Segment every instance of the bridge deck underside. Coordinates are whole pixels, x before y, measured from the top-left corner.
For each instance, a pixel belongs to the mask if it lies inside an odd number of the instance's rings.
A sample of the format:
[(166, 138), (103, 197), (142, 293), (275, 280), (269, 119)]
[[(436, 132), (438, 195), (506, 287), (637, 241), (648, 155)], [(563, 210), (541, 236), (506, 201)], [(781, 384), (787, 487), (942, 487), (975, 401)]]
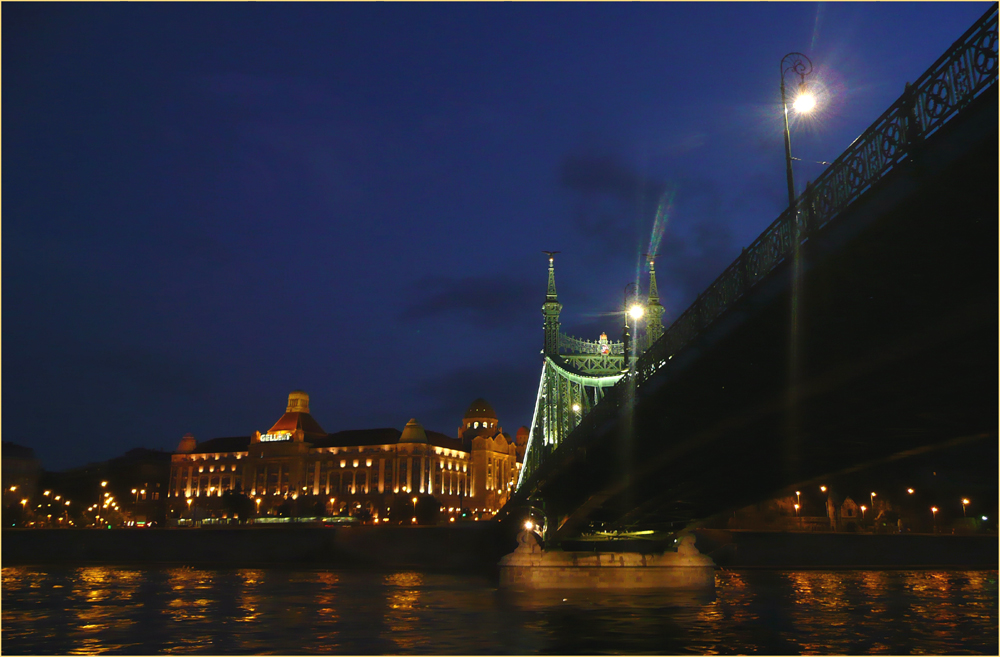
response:
[(996, 471), (998, 295), (998, 236), (997, 97), (995, 88), (976, 101), (976, 106), (934, 135), (921, 155), (888, 177), (800, 248), (804, 275), (797, 294), (798, 330), (792, 331), (791, 263), (782, 264), (640, 389), (633, 414), (622, 413), (615, 423), (577, 430), (530, 489), (518, 494), (542, 496), (565, 537), (595, 521), (617, 528), (666, 526), (709, 516), (759, 500), (781, 488), (899, 452), (967, 436), (988, 435)]

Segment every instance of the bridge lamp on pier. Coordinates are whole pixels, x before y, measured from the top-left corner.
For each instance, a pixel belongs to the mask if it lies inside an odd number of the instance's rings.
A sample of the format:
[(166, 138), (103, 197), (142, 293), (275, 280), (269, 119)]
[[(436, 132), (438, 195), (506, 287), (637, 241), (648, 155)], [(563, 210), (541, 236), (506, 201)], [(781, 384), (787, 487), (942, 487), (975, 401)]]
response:
[(875, 492), (871, 492), (870, 494), (872, 507), (874, 510), (874, 497), (876, 497), (876, 493)]
[(793, 101), (792, 106), (795, 111), (804, 114), (813, 110), (816, 104), (815, 97), (808, 89), (805, 83), (805, 77), (811, 73), (813, 69), (812, 63), (804, 54), (794, 52), (788, 54), (782, 59), (780, 64), (781, 80), (780, 88), (781, 92), (784, 122), (784, 140), (786, 160), (786, 171), (789, 207), (793, 207), (795, 198), (792, 168), (792, 159), (790, 147), (790, 136), (788, 120), (788, 101), (786, 93), (785, 78), (788, 73), (793, 73), (799, 76), (799, 86)]
[(581, 405), (578, 403), (574, 403), (571, 408), (574, 412), (579, 413), (581, 410)]
[(938, 508), (936, 506), (932, 506), (931, 508), (932, 514), (932, 519), (935, 524), (936, 524), (936, 513), (938, 512)]
[(800, 500), (801, 492), (797, 490), (795, 492), (797, 499), (797, 504), (801, 504), (801, 498)]
[(970, 499), (964, 498), (960, 501), (962, 501), (963, 517), (966, 517), (966, 509), (967, 505), (970, 503)]
[(867, 508), (865, 505), (861, 505), (860, 508), (860, 509), (862, 513), (862, 519), (864, 522), (865, 514)]
[(800, 508), (800, 506), (799, 504), (795, 504), (794, 507), (796, 517), (798, 517)]

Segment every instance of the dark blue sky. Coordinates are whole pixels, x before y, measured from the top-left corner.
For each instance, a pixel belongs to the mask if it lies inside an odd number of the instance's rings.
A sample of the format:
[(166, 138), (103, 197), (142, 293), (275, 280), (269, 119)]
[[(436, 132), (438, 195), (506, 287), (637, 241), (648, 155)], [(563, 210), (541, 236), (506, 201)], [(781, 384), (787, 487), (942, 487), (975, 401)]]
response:
[[(540, 368), (546, 249), (555, 250), (564, 329), (582, 337), (619, 333), (614, 312), (650, 241), (657, 204), (665, 193), (671, 201), (659, 250), (658, 279), (670, 322), (782, 209), (786, 202), (778, 63), (790, 50), (809, 54), (817, 69), (810, 79), (826, 91), (821, 111), (791, 129), (794, 156), (830, 162), (987, 9), (988, 3), (947, 3), (471, 4), (124, 4), (6, 3), (2, 4), (3, 439), (33, 447), (48, 470), (114, 457), (135, 446), (173, 450), (186, 431), (200, 440), (267, 429), (281, 414), (290, 389), (309, 391), (313, 415), (327, 431), (403, 425), (414, 416), (428, 428), (452, 434), (470, 401), (481, 395), (491, 401), (508, 432), (530, 422)], [(796, 162), (797, 184), (817, 176), (822, 165)]]

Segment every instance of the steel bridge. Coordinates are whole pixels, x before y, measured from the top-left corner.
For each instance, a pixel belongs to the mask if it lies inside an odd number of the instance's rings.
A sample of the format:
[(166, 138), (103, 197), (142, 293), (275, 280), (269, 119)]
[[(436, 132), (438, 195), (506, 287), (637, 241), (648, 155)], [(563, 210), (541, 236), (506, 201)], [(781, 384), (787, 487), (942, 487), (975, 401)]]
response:
[(524, 466), (507, 514), (525, 506), (544, 506), (558, 537), (567, 537), (597, 523), (616, 529), (672, 527), (753, 502), (787, 486), (871, 460), (945, 444), (986, 439), (995, 444), (997, 432), (997, 203), (998, 197), (997, 8), (995, 4), (810, 185), (664, 332), (651, 264), (650, 324), (632, 342), (584, 341), (560, 333), (552, 254), (545, 305), (545, 354)]

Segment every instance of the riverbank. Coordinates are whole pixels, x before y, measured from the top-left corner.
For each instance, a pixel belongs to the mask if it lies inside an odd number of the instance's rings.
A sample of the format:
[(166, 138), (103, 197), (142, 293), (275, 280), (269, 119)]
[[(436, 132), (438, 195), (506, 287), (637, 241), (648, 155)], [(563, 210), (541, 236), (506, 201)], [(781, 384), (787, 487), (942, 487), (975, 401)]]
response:
[(712, 557), (718, 566), (731, 569), (756, 568), (804, 569), (829, 568), (902, 569), (951, 568), (998, 569), (998, 535), (872, 534), (730, 530), (696, 529), (698, 550)]
[[(232, 527), (185, 529), (99, 529), (3, 530), (0, 555), (3, 565), (65, 564), (175, 564), (224, 567), (270, 566), (299, 566), (333, 568), (409, 569), (436, 572), (496, 574), (498, 560), (518, 545), (496, 522), (441, 526), (259, 527)], [(962, 536), (919, 534), (886, 535), (776, 532), (696, 529), (697, 548), (726, 569), (755, 568), (807, 569), (812, 568), (957, 568), (998, 569), (998, 539), (996, 535), (972, 535)], [(651, 544), (649, 549), (635, 548), (637, 552), (654, 553), (663, 546)]]
[(259, 566), (310, 566), (334, 568), (413, 569), (437, 572), (492, 573), (500, 557), (517, 547), (513, 539), (506, 545), (500, 526), (492, 522), (441, 526), (255, 527), (251, 526), (190, 529), (98, 529), (3, 530), (0, 556), (4, 565), (26, 565), (90, 563), (123, 564), (173, 564), (232, 567)]

